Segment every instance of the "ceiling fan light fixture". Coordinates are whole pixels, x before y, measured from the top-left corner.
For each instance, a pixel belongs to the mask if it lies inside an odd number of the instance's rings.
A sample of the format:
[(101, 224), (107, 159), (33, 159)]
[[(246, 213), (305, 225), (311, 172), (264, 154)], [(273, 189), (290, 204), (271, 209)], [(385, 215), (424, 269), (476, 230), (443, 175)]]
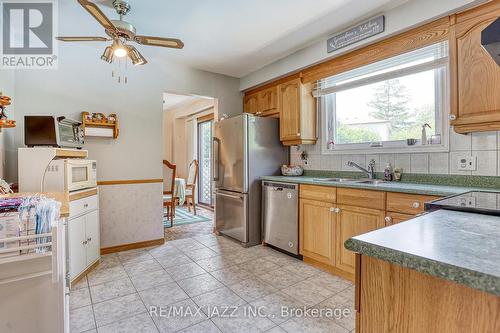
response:
[(127, 49), (126, 48), (122, 42), (121, 43), (120, 39), (116, 39), (113, 44), (113, 52), (116, 57), (120, 58), (125, 57), (128, 53)]
[(135, 66), (139, 65), (143, 65), (147, 63), (147, 61), (139, 52), (135, 47), (131, 46), (127, 46), (128, 52), (128, 54), (131, 60), (133, 65)]
[(111, 63), (113, 59), (113, 51), (112, 47), (108, 46), (107, 46), (104, 51), (101, 57), (101, 59), (109, 63)]

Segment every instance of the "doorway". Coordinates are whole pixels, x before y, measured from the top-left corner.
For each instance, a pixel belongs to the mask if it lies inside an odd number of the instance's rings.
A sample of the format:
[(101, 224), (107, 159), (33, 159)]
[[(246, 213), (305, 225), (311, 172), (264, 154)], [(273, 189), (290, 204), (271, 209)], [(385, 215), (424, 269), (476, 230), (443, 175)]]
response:
[(209, 207), (213, 207), (212, 186), (212, 148), (213, 126), (214, 120), (213, 114), (211, 114), (197, 119), (198, 156), (199, 166), (199, 181), (198, 202)]

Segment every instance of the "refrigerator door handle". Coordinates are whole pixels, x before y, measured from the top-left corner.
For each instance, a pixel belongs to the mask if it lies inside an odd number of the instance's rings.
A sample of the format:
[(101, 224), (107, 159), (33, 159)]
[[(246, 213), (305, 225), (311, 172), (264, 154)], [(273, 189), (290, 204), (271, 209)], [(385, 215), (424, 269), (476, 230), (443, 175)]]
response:
[(217, 192), (216, 195), (229, 198), (234, 199), (244, 200), (243, 199), (243, 197), (235, 195), (231, 195), (219, 192)]
[(214, 166), (213, 171), (214, 169), (213, 181), (219, 181), (219, 164), (220, 158), (219, 160), (220, 150), (220, 139), (216, 138), (218, 137), (213, 137), (213, 148), (214, 152), (213, 157), (213, 164)]

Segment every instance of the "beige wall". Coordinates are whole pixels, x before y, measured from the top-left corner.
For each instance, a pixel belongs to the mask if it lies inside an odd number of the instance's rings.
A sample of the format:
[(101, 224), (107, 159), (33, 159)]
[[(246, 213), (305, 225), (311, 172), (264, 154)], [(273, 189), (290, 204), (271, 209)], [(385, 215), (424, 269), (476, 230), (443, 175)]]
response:
[(157, 193), (161, 193), (163, 185), (159, 183), (151, 184), (139, 184), (99, 186), (100, 203), (101, 235), (101, 248), (103, 248), (163, 238), (163, 227), (161, 223), (152, 223), (152, 221), (158, 221), (158, 216), (162, 215), (162, 198)]
[(177, 165), (177, 176), (183, 178), (187, 178), (188, 172), (188, 166), (191, 161), (197, 157), (197, 146), (196, 137), (197, 125), (196, 118), (215, 112), (214, 103), (217, 102), (212, 99), (200, 98), (200, 99), (179, 105), (171, 109), (164, 110), (164, 158)]
[[(477, 5), (489, 1), (487, 0), (420, 0), (416, 1), (401, 1), (401, 5), (391, 8), (386, 9), (383, 13), (386, 19), (385, 32), (353, 44), (331, 53), (327, 53), (326, 41), (331, 36), (322, 36), (315, 42), (289, 55), (275, 61), (254, 72), (242, 77), (240, 81), (240, 86), (241, 90), (245, 90), (249, 88), (302, 69), (321, 62), (334, 58), (359, 48), (431, 21), (436, 18), (446, 16), (452, 13), (459, 12), (465, 8)], [(340, 32), (356, 23), (349, 19), (341, 10), (332, 13), (330, 18), (345, 26), (337, 31), (332, 31), (331, 35)], [(366, 14), (366, 18), (380, 14), (380, 9)], [(350, 10), (347, 5), (344, 10)]]
[[(118, 84), (111, 76), (112, 66), (100, 60), (95, 48), (87, 44), (61, 44), (59, 48), (60, 61), (58, 70), (28, 70), (16, 72), (14, 85), (15, 97), (15, 112), (14, 119), (18, 121), (18, 127), (11, 130), (6, 147), (6, 178), (10, 181), (17, 181), (17, 148), (24, 146), (24, 125), (23, 120), (25, 115), (53, 115), (79, 119), (82, 111), (110, 113), (116, 113), (120, 123), (120, 135), (117, 139), (87, 138), (85, 147), (89, 152), (89, 158), (98, 160), (98, 181), (156, 179), (162, 179), (163, 139), (163, 92), (168, 91), (177, 91), (181, 93), (216, 97), (220, 102), (220, 108), (226, 113), (242, 113), (242, 99), (238, 87), (238, 79), (184, 67), (175, 63), (169, 63), (163, 58), (150, 57), (148, 65), (128, 68), (128, 84)], [(159, 239), (163, 237), (162, 216), (161, 209), (153, 209), (144, 203), (142, 198), (162, 198), (162, 186), (145, 186), (139, 185), (118, 185), (108, 188), (100, 186), (102, 194), (100, 203), (102, 246), (108, 246), (139, 242), (150, 239)], [(121, 201), (119, 215), (114, 208), (105, 198), (114, 197)], [(69, 24), (62, 19), (62, 25)], [(5, 73), (0, 70), (2, 78)]]

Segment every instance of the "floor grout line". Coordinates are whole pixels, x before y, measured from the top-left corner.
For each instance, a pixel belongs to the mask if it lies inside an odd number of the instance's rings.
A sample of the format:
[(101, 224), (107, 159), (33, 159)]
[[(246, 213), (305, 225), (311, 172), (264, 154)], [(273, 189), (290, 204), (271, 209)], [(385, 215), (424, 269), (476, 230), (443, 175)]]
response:
[[(225, 288), (226, 288), (236, 295), (243, 303), (237, 307), (250, 306), (251, 304), (271, 295), (278, 293), (283, 293), (291, 299), (302, 303), (301, 300), (291, 295), (284, 293), (283, 290), (313, 278), (324, 270), (320, 270), (310, 276), (305, 277), (301, 277), (301, 280), (289, 286), (282, 288), (278, 288), (262, 280), (250, 272), (246, 272), (241, 266), (248, 262), (260, 258), (276, 265), (272, 270), (286, 269), (292, 272), (291, 267), (286, 268), (291, 264), (280, 265), (276, 264), (271, 255), (268, 255), (263, 252), (260, 257), (259, 254), (252, 255), (242, 262), (237, 264), (235, 263), (228, 266), (223, 266), (215, 270), (209, 271), (197, 263), (200, 261), (218, 257), (222, 258), (231, 254), (231, 250), (221, 252), (215, 251), (212, 247), (223, 244), (225, 241), (208, 242), (208, 245), (201, 242), (192, 237), (184, 239), (180, 240), (181, 242), (172, 244), (173, 248), (179, 251), (179, 253), (188, 257), (191, 263), (196, 264), (205, 273), (202, 273), (176, 280), (160, 263), (159, 259), (151, 254), (150, 249), (144, 250), (153, 259), (147, 259), (155, 262), (161, 267), (152, 271), (146, 270), (140, 274), (146, 274), (152, 272), (161, 271), (171, 278), (172, 282), (159, 284), (141, 291), (142, 292), (164, 285), (176, 283), (174, 284), (186, 294), (187, 298), (171, 303), (172, 304), (179, 302), (189, 300), (198, 308), (202, 310), (202, 306), (196, 302), (194, 298)], [(270, 293), (252, 300), (248, 301), (230, 287), (247, 280), (253, 278), (264, 284), (272, 287), (274, 291)], [(221, 286), (192, 297), (188, 293), (186, 289), (181, 286), (180, 282), (184, 280), (194, 278), (203, 274), (206, 274), (220, 283)], [(135, 292), (133, 294), (137, 294), (149, 317), (153, 322), (157, 330), (160, 332), (160, 328), (147, 309), (147, 307), (136, 286), (132, 281), (132, 277), (137, 275), (125, 270), (125, 264), (132, 262), (132, 264), (141, 262), (141, 260), (130, 259), (124, 262), (117, 253), (116, 256), (118, 263), (116, 266), (120, 266), (125, 272), (126, 277), (132, 285)], [(213, 273), (217, 271), (222, 271), (228, 269), (234, 269), (243, 270), (249, 277), (236, 283), (226, 283), (218, 279)], [(196, 251), (208, 249), (217, 253), (216, 256), (195, 260), (187, 255), (188, 252)], [(95, 312), (94, 305), (132, 294), (122, 295), (105, 301), (95, 303), (90, 290), (90, 285), (88, 277), (86, 275), (86, 284), (89, 291), (91, 305), (93, 313), (93, 319), (96, 330), (98, 330)], [(308, 306), (307, 308), (312, 308), (352, 287), (352, 284), (348, 284), (341, 289), (313, 305)], [(223, 328), (218, 326), (213, 319), (215, 317), (209, 317), (201, 310), (206, 318), (179, 330), (183, 330), (209, 320), (218, 330), (223, 331)], [(114, 321), (103, 326), (110, 325), (114, 323), (134, 317), (145, 312), (140, 312)], [(290, 318), (279, 324), (271, 320), (271, 322), (275, 325), (268, 330), (278, 327), (286, 331), (281, 325), (295, 318)], [(196, 245), (186, 248), (182, 248), (182, 242), (202, 245), (201, 248), (197, 248)], [(112, 281), (111, 279), (93, 286), (94, 287), (100, 284)], [(335, 324), (347, 330), (345, 327), (335, 322)], [(172, 267), (177, 267), (183, 265), (173, 265)], [(219, 239), (216, 235), (214, 239)]]

